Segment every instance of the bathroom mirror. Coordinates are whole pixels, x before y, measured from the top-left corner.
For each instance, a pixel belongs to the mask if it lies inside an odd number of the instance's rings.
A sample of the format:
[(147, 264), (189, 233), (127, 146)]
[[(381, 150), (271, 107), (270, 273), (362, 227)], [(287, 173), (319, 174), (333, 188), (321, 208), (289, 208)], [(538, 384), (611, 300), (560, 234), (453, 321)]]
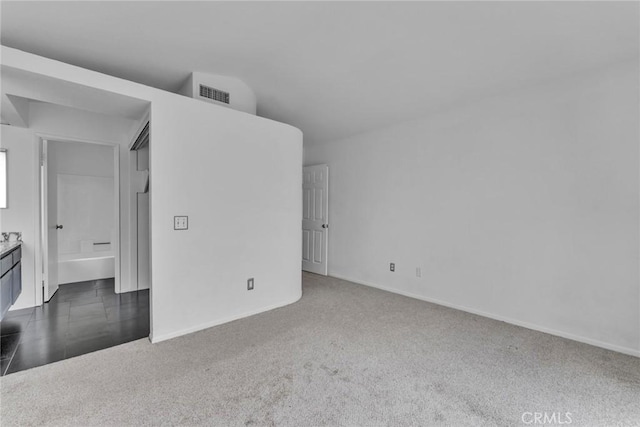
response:
[(7, 149), (0, 149), (0, 208), (7, 208), (7, 179), (8, 181), (7, 172)]

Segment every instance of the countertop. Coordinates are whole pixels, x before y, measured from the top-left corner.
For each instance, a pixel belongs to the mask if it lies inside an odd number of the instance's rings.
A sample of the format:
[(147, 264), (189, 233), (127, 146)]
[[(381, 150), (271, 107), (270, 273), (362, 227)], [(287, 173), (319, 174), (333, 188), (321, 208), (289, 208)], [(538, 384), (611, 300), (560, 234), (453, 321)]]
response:
[(2, 257), (6, 254), (10, 252), (14, 249), (22, 244), (22, 242), (20, 241), (6, 242), (7, 241), (3, 242), (0, 242), (0, 257)]

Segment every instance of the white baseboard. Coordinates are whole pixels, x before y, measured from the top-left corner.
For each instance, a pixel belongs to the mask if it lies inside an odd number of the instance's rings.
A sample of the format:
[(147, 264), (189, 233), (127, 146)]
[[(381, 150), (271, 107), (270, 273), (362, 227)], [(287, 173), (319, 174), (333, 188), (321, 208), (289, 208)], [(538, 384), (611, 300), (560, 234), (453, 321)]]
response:
[(286, 306), (294, 303), (300, 300), (302, 293), (300, 295), (292, 300), (261, 308), (251, 311), (201, 324), (196, 326), (165, 334), (158, 336), (151, 334), (150, 337), (150, 341), (154, 344), (174, 338), (223, 324), (236, 320)]
[(400, 290), (342, 276), (331, 274), (331, 277), (375, 288), (428, 302), (496, 320), (533, 330), (587, 344), (640, 358), (640, 349), (637, 350), (632, 348), (624, 347), (569, 333), (518, 320), (462, 306)]

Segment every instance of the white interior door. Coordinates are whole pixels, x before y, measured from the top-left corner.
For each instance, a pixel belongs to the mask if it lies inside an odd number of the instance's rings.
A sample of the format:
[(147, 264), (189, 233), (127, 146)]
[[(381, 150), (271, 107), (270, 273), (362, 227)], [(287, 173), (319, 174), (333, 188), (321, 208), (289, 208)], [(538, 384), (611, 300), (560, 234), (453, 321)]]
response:
[(302, 270), (327, 276), (328, 268), (327, 256), (328, 252), (328, 171), (328, 165), (304, 166), (303, 173), (303, 194), (302, 249)]
[(58, 288), (58, 233), (62, 226), (57, 223), (57, 177), (55, 163), (55, 156), (49, 141), (43, 140), (42, 148), (41, 181), (42, 230), (42, 234), (44, 291), (43, 294), (45, 302), (50, 300)]

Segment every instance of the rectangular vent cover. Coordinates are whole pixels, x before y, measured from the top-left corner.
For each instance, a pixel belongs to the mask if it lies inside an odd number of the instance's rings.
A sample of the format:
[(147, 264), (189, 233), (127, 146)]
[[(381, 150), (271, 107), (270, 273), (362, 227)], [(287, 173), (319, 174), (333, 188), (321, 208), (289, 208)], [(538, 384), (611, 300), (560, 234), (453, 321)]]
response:
[(206, 86), (200, 84), (200, 96), (202, 97), (229, 104), (230, 95), (226, 92)]

